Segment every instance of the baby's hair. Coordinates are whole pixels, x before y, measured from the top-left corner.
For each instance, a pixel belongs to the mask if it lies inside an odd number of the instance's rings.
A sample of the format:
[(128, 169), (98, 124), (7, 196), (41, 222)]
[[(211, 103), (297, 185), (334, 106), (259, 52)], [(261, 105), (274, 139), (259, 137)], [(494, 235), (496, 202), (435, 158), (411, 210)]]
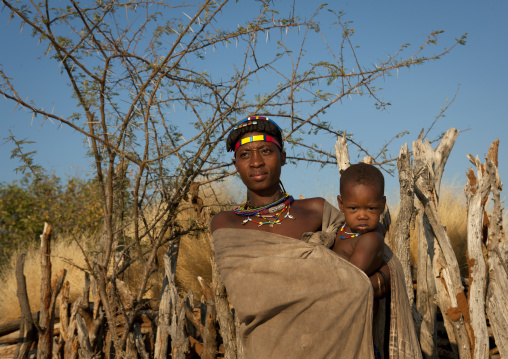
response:
[(380, 170), (374, 166), (364, 163), (360, 163), (352, 165), (342, 172), (340, 179), (340, 191), (342, 195), (346, 184), (362, 185), (369, 186), (379, 186), (384, 195), (384, 177)]

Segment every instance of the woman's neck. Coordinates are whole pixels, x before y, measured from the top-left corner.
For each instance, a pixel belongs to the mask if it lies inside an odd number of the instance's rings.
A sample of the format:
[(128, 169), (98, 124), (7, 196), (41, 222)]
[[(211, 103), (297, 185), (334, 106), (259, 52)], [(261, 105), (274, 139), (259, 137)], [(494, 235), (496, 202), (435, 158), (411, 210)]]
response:
[(253, 192), (249, 191), (247, 195), (247, 203), (249, 207), (254, 208), (258, 208), (264, 206), (265, 206), (278, 200), (282, 198), (284, 194), (282, 192), (279, 188), (277, 191), (271, 194), (257, 194)]

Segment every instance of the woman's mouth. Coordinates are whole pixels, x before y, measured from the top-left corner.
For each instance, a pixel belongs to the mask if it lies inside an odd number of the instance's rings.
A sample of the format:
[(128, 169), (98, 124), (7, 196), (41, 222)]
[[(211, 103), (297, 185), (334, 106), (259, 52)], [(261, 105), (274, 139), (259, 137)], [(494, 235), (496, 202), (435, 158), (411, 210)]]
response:
[(263, 181), (267, 176), (267, 174), (265, 173), (255, 173), (251, 175), (251, 178), (255, 181)]

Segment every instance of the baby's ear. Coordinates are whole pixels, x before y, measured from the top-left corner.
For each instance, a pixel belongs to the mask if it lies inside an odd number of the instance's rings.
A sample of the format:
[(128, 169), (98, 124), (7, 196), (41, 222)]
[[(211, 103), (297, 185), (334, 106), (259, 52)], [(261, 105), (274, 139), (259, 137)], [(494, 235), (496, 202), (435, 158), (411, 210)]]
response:
[(337, 200), (339, 207), (339, 208), (343, 213), (342, 207), (343, 203), (342, 205), (342, 199), (340, 195), (337, 195)]

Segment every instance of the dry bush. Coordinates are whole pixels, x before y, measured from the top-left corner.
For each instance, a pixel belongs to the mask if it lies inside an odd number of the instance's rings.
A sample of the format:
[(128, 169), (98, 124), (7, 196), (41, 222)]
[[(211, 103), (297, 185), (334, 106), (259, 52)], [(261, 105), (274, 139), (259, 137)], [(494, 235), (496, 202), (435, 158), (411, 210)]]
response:
[[(85, 264), (84, 257), (80, 249), (75, 242), (71, 242), (68, 238), (58, 238), (51, 242), (51, 255), (52, 271), (53, 275), (65, 267), (67, 271), (65, 280), (70, 282), (70, 301), (74, 301), (77, 297), (81, 295), (84, 282), (84, 275), (82, 270), (76, 267), (84, 268)], [(11, 258), (11, 265), (5, 269), (0, 280), (0, 322), (8, 321), (16, 319), (20, 317), (20, 309), (18, 299), (16, 294), (17, 286), (15, 274), (17, 252)], [(32, 312), (37, 312), (40, 308), (41, 260), (39, 251), (34, 249), (28, 252), (25, 259), (24, 273), (26, 278), (27, 291)]]
[[(199, 229), (192, 233), (181, 237), (176, 272), (176, 283), (181, 296), (192, 290), (197, 305), (202, 295), (202, 290), (197, 278), (200, 275), (207, 283), (211, 283), (211, 267), (210, 260), (212, 252), (209, 242), (208, 224), (204, 212), (200, 214), (196, 213), (191, 203), (187, 201), (180, 205), (177, 223), (183, 229), (187, 229), (193, 224), (198, 224)], [(208, 211), (211, 215), (225, 209), (230, 209), (236, 206), (243, 197), (242, 188), (237, 179), (231, 178), (222, 182), (201, 186), (199, 190), (199, 197), (203, 199), (204, 211)], [(169, 247), (165, 245), (158, 250), (157, 261), (159, 270), (148, 280), (148, 289), (144, 298), (156, 299), (160, 298), (162, 289), (162, 282), (164, 275), (163, 257)], [(126, 273), (123, 279), (131, 290), (135, 290), (137, 284), (141, 279), (143, 272), (140, 263), (134, 263)]]

